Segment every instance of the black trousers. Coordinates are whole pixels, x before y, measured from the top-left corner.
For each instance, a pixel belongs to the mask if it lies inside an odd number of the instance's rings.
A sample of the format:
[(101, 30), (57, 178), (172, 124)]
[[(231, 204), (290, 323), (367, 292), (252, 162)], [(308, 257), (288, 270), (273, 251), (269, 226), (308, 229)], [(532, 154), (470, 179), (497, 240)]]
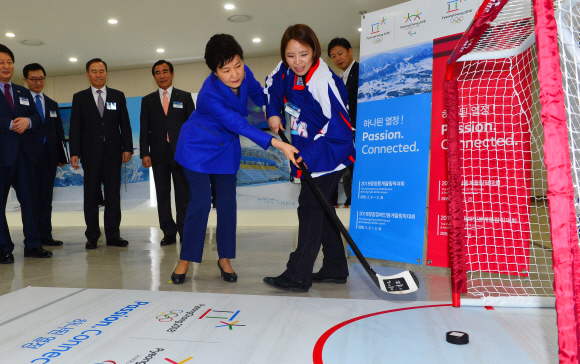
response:
[[(310, 286), (312, 282), (311, 277), (313, 267), (321, 246), (324, 255), (323, 266), (320, 271), (325, 276), (338, 278), (348, 276), (348, 267), (344, 248), (339, 230), (333, 223), (331, 219), (323, 209), (318, 199), (306, 181), (302, 180), (298, 206), (299, 231), (297, 248), (290, 256), (286, 269), (283, 276), (297, 282)], [(313, 179), (329, 203), (333, 193), (345, 170), (332, 173), (315, 178)]]
[(37, 212), (40, 234), (42, 240), (48, 240), (52, 239), (52, 231), (51, 216), (52, 210), (53, 192), (57, 166), (52, 162), (46, 142), (35, 166), (37, 184), (36, 187), (39, 195)]
[(346, 206), (350, 206), (351, 204), (352, 187), (353, 175), (354, 164), (352, 164), (346, 168), (345, 171), (343, 178), (343, 186), (345, 191), (346, 199), (345, 203), (343, 204)]
[(99, 202), (101, 198), (101, 182), (104, 186), (105, 202), (104, 220), (105, 232), (106, 240), (112, 240), (120, 238), (119, 228), (121, 220), (120, 195), (121, 181), (121, 160), (112, 160), (103, 155), (102, 159), (88, 163), (83, 163), (84, 177), (84, 211), (86, 226), (85, 236), (90, 240), (98, 240), (101, 234), (99, 223)]
[[(173, 153), (168, 142), (165, 154), (151, 156), (157, 200), (158, 214), (160, 227), (165, 236), (175, 236), (178, 232), (183, 241), (183, 230), (186, 213), (189, 200), (189, 187), (181, 166), (175, 161)], [(176, 222), (173, 218), (171, 207), (171, 181), (172, 177), (175, 190)]]
[(16, 192), (18, 200), (20, 204), (23, 224), (24, 242), (25, 250), (33, 249), (41, 246), (40, 235), (38, 228), (37, 214), (35, 212), (38, 202), (38, 193), (36, 189), (36, 178), (34, 168), (34, 164), (30, 161), (21, 145), (20, 145), (16, 159), (12, 166), (6, 167), (0, 167), (0, 193), (1, 205), (3, 210), (2, 217), (0, 221), (0, 253), (12, 253), (14, 246), (10, 235), (5, 212), (8, 196), (10, 192), (10, 187), (13, 186)]

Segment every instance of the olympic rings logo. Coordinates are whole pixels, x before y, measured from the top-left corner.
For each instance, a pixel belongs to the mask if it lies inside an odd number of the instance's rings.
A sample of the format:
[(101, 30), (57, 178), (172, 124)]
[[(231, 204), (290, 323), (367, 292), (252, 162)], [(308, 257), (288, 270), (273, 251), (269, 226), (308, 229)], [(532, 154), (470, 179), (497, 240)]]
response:
[(184, 313), (183, 312), (182, 310), (173, 310), (169, 311), (161, 312), (163, 313), (155, 318), (158, 319), (159, 322), (169, 322), (173, 321), (175, 317), (179, 316), (180, 313)]
[(383, 37), (379, 37), (381, 38), (376, 38), (372, 40), (372, 43), (375, 45), (377, 45), (381, 43), (383, 39)]
[(464, 18), (463, 16), (458, 16), (460, 17), (456, 17), (449, 20), (450, 23), (454, 25), (457, 24), (461, 23)]

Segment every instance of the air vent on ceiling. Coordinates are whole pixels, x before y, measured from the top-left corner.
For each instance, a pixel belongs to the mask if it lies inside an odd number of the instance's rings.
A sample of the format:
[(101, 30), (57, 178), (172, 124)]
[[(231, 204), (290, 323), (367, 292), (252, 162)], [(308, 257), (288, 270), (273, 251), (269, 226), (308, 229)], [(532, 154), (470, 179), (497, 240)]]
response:
[(19, 42), (20, 44), (28, 46), (39, 46), (44, 45), (44, 42), (38, 39), (33, 39), (31, 40), (23, 40)]
[(253, 17), (249, 15), (234, 15), (230, 17), (229, 16), (228, 21), (236, 23), (241, 23), (249, 21), (253, 19)]

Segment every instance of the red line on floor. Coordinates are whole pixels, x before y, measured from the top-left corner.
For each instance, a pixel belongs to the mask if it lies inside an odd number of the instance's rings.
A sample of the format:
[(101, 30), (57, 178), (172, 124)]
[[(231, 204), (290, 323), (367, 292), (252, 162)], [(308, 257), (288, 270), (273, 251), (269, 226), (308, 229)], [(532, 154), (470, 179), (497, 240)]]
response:
[(486, 310), (493, 310), (495, 309), (491, 306), (484, 306)]
[(361, 316), (348, 320), (336, 325), (328, 330), (320, 337), (315, 345), (313, 352), (313, 364), (323, 364), (322, 354), (324, 346), (326, 342), (330, 336), (341, 328), (349, 324), (369, 317), (390, 313), (409, 310), (418, 309), (440, 307), (448, 307), (453, 305), (451, 304), (443, 304), (439, 305), (418, 306), (396, 309), (385, 311), (378, 312), (365, 315)]

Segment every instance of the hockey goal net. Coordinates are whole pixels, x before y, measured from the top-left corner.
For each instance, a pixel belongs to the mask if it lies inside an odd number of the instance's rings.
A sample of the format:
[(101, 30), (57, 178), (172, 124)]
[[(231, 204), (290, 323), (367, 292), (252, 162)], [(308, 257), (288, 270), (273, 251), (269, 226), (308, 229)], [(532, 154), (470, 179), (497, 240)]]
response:
[[(580, 302), (580, 257), (578, 243), (577, 213), (574, 204), (574, 186), (578, 186), (577, 134), (580, 130), (579, 88), (578, 67), (580, 58), (578, 29), (580, 14), (575, 3), (546, 0), (485, 0), (449, 60), (445, 85), (448, 116), (448, 150), (450, 241), (454, 306), (467, 303), (513, 306), (557, 306), (561, 362), (577, 362), (579, 349), (578, 321)], [(560, 27), (560, 38), (557, 33), (556, 23)]]

